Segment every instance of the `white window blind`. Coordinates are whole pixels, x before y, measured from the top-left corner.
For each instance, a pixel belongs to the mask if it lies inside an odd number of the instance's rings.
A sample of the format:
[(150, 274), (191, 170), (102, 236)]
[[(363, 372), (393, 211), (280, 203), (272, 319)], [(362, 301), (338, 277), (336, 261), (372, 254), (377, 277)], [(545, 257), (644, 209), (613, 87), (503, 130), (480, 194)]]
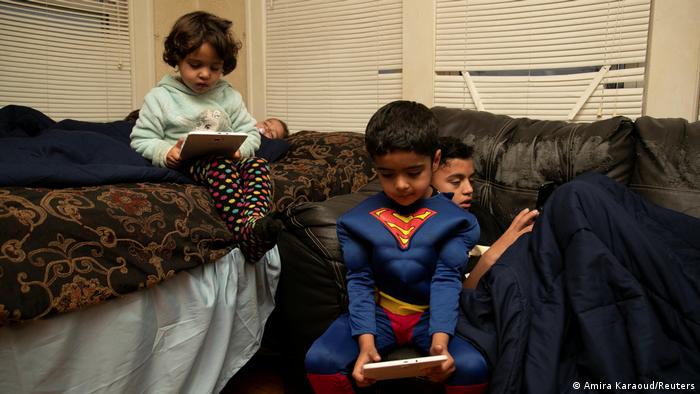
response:
[(589, 122), (606, 117), (621, 115), (635, 118), (641, 115), (650, 6), (650, 0), (578, 0), (574, 1), (540, 0), (521, 1), (471, 0), (436, 0), (436, 49), (434, 91), (435, 105), (483, 110), (506, 115)]
[(128, 0), (0, 0), (0, 84), (0, 106), (12, 104), (32, 107), (57, 120), (68, 118), (90, 121), (101, 121), (122, 119), (132, 110), (131, 99), (131, 52), (130, 45)]
[(306, 130), (327, 131), (356, 131), (363, 132), (370, 117), (379, 107), (402, 96), (402, 0), (302, 0), (268, 0), (266, 6), (266, 114), (285, 120), (292, 131)]

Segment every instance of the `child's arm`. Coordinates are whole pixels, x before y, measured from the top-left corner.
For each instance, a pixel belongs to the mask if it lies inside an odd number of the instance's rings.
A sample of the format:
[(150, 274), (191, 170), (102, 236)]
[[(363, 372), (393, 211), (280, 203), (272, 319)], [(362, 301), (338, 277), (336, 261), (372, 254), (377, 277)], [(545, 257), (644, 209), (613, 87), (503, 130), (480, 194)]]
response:
[(462, 287), (462, 277), (461, 270), (466, 261), (469, 250), (477, 243), (480, 230), (474, 215), (468, 214), (458, 227), (451, 231), (451, 235), (444, 243), (442, 247), (438, 252), (438, 259), (435, 271), (432, 278), (430, 293), (430, 313), (429, 332), (431, 336), (437, 332), (453, 335), (457, 322), (459, 297)]
[(427, 375), (428, 379), (434, 382), (441, 382), (447, 379), (456, 369), (453, 358), (448, 351), (448, 346), (450, 337), (447, 333), (437, 332), (432, 336), (432, 340), (430, 350), (430, 355), (444, 355), (448, 358), (438, 366), (432, 368), (427, 371)]
[(454, 360), (448, 350), (449, 341), (454, 332), (457, 323), (459, 296), (462, 285), (461, 266), (465, 264), (468, 253), (478, 240), (480, 231), (478, 223), (473, 215), (468, 215), (457, 230), (457, 234), (446, 241), (439, 253), (436, 269), (431, 282), (430, 309), (430, 318), (429, 331), (432, 340), (430, 351), (430, 355), (444, 355), (448, 358), (439, 366), (427, 371), (428, 378), (432, 381), (441, 382), (448, 378), (455, 370)]
[(489, 268), (493, 265), (508, 247), (523, 234), (532, 231), (534, 221), (540, 213), (536, 210), (530, 210), (526, 207), (515, 217), (509, 227), (478, 260), (477, 264), (470, 273), (468, 277), (464, 282), (464, 288), (475, 288), (483, 274), (487, 272)]
[(371, 258), (368, 246), (358, 241), (355, 235), (350, 232), (341, 217), (336, 227), (344, 261), (347, 271), (346, 276), (349, 301), (349, 313), (351, 325), (351, 330), (353, 337), (368, 333), (374, 335), (376, 334), (375, 310), (376, 306), (374, 296), (375, 286), (369, 262)]
[(144, 100), (144, 104), (140, 110), (138, 119), (130, 135), (132, 149), (151, 161), (154, 166), (163, 167), (167, 167), (167, 155), (173, 144), (165, 140), (164, 128), (163, 124), (164, 114), (154, 95), (148, 94)]
[(352, 234), (341, 217), (337, 226), (337, 231), (347, 272), (346, 276), (349, 300), (349, 313), (352, 336), (358, 338), (359, 353), (352, 374), (358, 385), (362, 387), (372, 384), (374, 380), (364, 378), (362, 371), (363, 366), (370, 362), (377, 362), (381, 359), (375, 346), (376, 324), (375, 316), (376, 308), (374, 297), (374, 282), (370, 265), (370, 248), (358, 240), (356, 235)]
[(374, 335), (370, 334), (363, 334), (358, 337), (359, 353), (352, 374), (358, 386), (363, 387), (369, 386), (376, 381), (373, 379), (365, 378), (363, 372), (363, 366), (370, 362), (378, 362), (382, 360), (375, 346)]

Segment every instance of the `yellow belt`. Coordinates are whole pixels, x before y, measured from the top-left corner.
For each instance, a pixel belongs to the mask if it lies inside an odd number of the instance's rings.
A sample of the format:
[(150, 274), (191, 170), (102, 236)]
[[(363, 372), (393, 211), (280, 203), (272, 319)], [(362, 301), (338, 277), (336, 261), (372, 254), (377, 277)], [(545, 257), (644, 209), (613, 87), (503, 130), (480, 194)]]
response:
[(429, 305), (418, 305), (407, 303), (391, 296), (381, 291), (377, 290), (375, 300), (377, 304), (395, 314), (403, 316), (423, 312), (429, 309)]

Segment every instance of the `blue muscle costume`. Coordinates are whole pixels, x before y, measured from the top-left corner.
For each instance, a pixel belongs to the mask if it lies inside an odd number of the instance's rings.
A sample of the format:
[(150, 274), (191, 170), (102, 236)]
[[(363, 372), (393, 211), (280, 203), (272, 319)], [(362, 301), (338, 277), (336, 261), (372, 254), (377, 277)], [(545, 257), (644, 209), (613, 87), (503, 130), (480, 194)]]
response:
[(457, 320), (459, 295), (462, 287), (462, 270), (467, 260), (468, 251), (475, 245), (479, 237), (479, 226), (474, 216), (458, 207), (446, 195), (438, 194), (408, 206), (401, 206), (390, 199), (382, 192), (365, 200), (339, 219), (337, 229), (347, 271), (347, 283), (349, 298), (349, 314), (341, 315), (311, 347), (306, 356), (306, 367), (309, 378), (316, 392), (353, 392), (349, 377), (359, 352), (356, 336), (369, 333), (374, 335), (376, 348), (382, 355), (405, 343), (411, 343), (427, 354), (432, 343), (432, 334), (442, 332), (451, 335), (448, 350), (455, 362), (456, 371), (446, 382), (447, 392), (477, 393), (485, 391), (488, 375), (486, 363), (482, 355), (464, 339), (453, 336)]

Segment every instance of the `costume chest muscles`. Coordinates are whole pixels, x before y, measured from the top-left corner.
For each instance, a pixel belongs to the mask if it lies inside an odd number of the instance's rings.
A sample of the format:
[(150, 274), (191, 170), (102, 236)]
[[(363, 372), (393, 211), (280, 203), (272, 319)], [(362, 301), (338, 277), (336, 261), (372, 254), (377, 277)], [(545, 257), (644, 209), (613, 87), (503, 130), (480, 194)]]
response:
[[(464, 216), (455, 213), (462, 213), (451, 201), (443, 196), (435, 196), (411, 207), (399, 207), (381, 193), (368, 199), (344, 216), (343, 222), (347, 229), (362, 240), (371, 251), (369, 263), (377, 288), (399, 297), (409, 298), (405, 301), (418, 300), (428, 300), (431, 280), (438, 262), (440, 248), (446, 238), (453, 237), (459, 227), (464, 225)], [(466, 261), (466, 256), (455, 256), (456, 259)]]

